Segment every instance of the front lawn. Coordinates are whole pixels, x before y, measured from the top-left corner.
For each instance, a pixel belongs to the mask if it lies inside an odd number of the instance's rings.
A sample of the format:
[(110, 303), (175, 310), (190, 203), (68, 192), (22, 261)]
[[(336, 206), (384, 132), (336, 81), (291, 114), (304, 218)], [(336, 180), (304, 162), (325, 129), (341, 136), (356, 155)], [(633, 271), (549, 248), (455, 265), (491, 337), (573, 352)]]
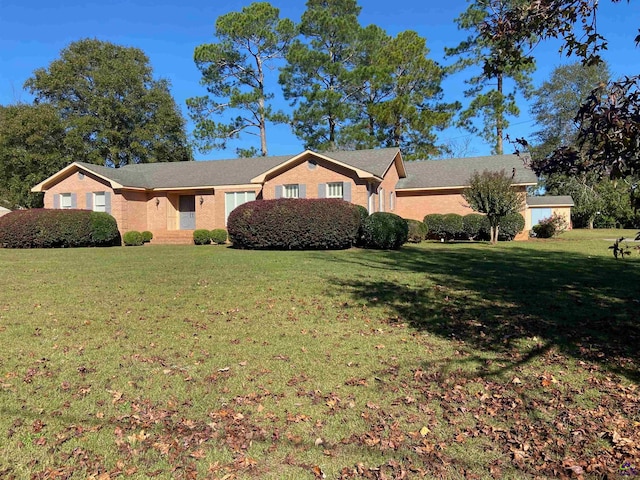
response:
[(365, 250), (302, 252), (243, 251), (214, 246), (150, 246), (131, 248), (0, 251), (0, 477), (21, 479), (78, 478), (265, 478), (276, 479), (333, 478), (511, 478), (556, 477), (612, 478), (633, 467), (640, 473), (640, 376), (638, 346), (640, 339), (640, 255), (615, 261), (604, 238), (617, 238), (612, 230), (609, 236), (585, 239), (576, 232), (556, 240), (506, 243), (501, 245), (427, 243), (390, 252)]

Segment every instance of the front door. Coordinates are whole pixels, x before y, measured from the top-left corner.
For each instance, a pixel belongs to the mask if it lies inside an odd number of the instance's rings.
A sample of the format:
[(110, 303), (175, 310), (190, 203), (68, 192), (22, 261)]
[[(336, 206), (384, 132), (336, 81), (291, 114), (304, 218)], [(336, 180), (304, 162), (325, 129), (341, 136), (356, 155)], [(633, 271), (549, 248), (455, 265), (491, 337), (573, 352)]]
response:
[(179, 198), (180, 224), (180, 230), (192, 230), (196, 228), (195, 207), (195, 196), (191, 195), (181, 196)]

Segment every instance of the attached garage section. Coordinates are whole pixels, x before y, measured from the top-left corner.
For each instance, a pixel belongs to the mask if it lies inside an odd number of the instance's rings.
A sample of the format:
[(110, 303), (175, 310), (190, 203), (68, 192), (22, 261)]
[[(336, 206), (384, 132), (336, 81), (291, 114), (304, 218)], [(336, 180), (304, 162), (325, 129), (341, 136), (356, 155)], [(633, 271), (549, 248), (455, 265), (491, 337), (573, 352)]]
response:
[(571, 227), (571, 208), (575, 205), (571, 196), (546, 196), (533, 196), (527, 197), (527, 206), (528, 214), (525, 218), (526, 222), (531, 222), (527, 226), (528, 230), (542, 220), (556, 214), (564, 216), (570, 229)]

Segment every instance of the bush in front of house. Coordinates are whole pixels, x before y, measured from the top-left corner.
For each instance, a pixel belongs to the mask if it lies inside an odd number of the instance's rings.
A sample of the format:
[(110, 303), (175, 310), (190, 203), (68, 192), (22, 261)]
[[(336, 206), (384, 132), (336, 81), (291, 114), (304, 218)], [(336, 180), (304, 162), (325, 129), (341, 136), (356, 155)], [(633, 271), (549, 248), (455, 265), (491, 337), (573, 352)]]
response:
[(306, 250), (311, 249), (343, 249), (351, 247), (355, 243), (360, 225), (360, 214), (355, 205), (339, 199), (278, 199), (274, 200), (260, 200), (242, 204), (232, 211), (228, 218), (227, 227), (230, 240), (235, 248), (258, 249)]
[(536, 237), (541, 238), (551, 238), (565, 231), (568, 225), (564, 216), (554, 213), (550, 217), (543, 219), (536, 225), (532, 229)]
[(121, 245), (121, 240), (120, 235), (115, 218), (109, 214), (104, 212), (90, 212), (91, 230), (91, 246), (112, 246)]
[(408, 242), (413, 243), (419, 243), (425, 240), (428, 232), (427, 227), (423, 222), (417, 220), (411, 219), (406, 219), (408, 227)]
[(140, 246), (144, 244), (143, 237), (142, 233), (138, 231), (127, 231), (123, 236), (123, 242), (125, 246)]
[(512, 213), (500, 219), (499, 223), (498, 240), (505, 241), (510, 241), (514, 239), (518, 233), (522, 232), (525, 226), (525, 218), (519, 213)]
[(406, 220), (399, 216), (391, 213), (381, 212), (377, 212), (368, 216), (364, 223), (363, 229), (364, 235), (364, 245), (367, 248), (384, 249), (399, 249), (408, 239), (408, 225)]
[(432, 239), (438, 239), (444, 238), (444, 223), (442, 214), (429, 214), (424, 217), (423, 223), (427, 226), (427, 238)]
[(83, 210), (65, 210), (31, 209), (14, 211), (0, 218), (0, 246), (7, 248), (52, 248), (102, 246), (110, 246), (118, 243), (120, 238), (115, 219), (106, 213), (99, 215), (94, 212)]
[(470, 240), (474, 240), (485, 239), (485, 236), (489, 230), (489, 225), (487, 217), (485, 215), (474, 213), (463, 216), (463, 225), (462, 232), (464, 236)]
[(358, 211), (360, 218), (360, 226), (358, 231), (356, 240), (354, 244), (355, 245), (360, 247), (363, 246), (363, 227), (365, 219), (369, 216), (368, 210), (364, 206), (358, 205), (354, 205)]
[(150, 231), (145, 231), (141, 232), (143, 239), (143, 243), (149, 243), (153, 238), (153, 233)]
[(442, 234), (444, 239), (448, 241), (461, 237), (463, 230), (463, 218), (461, 215), (452, 213), (442, 215)]
[(227, 231), (224, 229), (215, 229), (210, 231), (210, 238), (212, 243), (220, 245), (221, 244), (225, 244), (227, 240), (228, 236)]
[(193, 232), (193, 240), (195, 245), (207, 245), (211, 243), (211, 235), (209, 230), (205, 229), (198, 229)]

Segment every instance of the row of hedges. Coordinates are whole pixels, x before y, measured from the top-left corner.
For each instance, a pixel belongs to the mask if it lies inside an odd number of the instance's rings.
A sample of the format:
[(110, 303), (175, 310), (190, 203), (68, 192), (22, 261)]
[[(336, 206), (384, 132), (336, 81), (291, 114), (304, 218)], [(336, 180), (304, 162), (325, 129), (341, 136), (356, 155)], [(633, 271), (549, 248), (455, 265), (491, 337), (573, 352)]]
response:
[(399, 216), (389, 213), (376, 213), (369, 215), (364, 207), (356, 205), (337, 199), (279, 199), (248, 202), (236, 208), (230, 215), (227, 222), (229, 237), (235, 248), (260, 249), (288, 249), (292, 250), (325, 249), (342, 249), (357, 245), (367, 248), (396, 249), (407, 241), (408, 231), (407, 222)]
[(212, 243), (220, 245), (226, 243), (228, 235), (226, 229), (215, 229), (213, 230), (199, 229), (194, 231), (193, 236), (194, 243), (197, 245), (207, 245)]
[[(471, 240), (488, 240), (490, 237), (490, 226), (486, 216), (479, 214), (469, 214), (464, 216), (456, 214), (431, 214), (424, 217), (424, 221), (427, 231), (426, 238), (433, 239), (442, 239), (447, 241), (456, 239)], [(505, 240), (509, 241), (514, 239), (516, 235), (524, 229), (525, 223), (524, 217), (518, 213), (506, 216), (500, 221), (499, 232), (499, 240)]]
[(123, 236), (123, 242), (125, 246), (140, 246), (145, 243), (149, 243), (153, 238), (153, 233), (149, 231), (145, 231), (141, 232), (137, 231), (127, 231)]
[(0, 246), (7, 248), (62, 248), (66, 247), (111, 246), (120, 244), (120, 236), (115, 219), (107, 213), (82, 210), (65, 210), (31, 209), (14, 211), (0, 218)]

